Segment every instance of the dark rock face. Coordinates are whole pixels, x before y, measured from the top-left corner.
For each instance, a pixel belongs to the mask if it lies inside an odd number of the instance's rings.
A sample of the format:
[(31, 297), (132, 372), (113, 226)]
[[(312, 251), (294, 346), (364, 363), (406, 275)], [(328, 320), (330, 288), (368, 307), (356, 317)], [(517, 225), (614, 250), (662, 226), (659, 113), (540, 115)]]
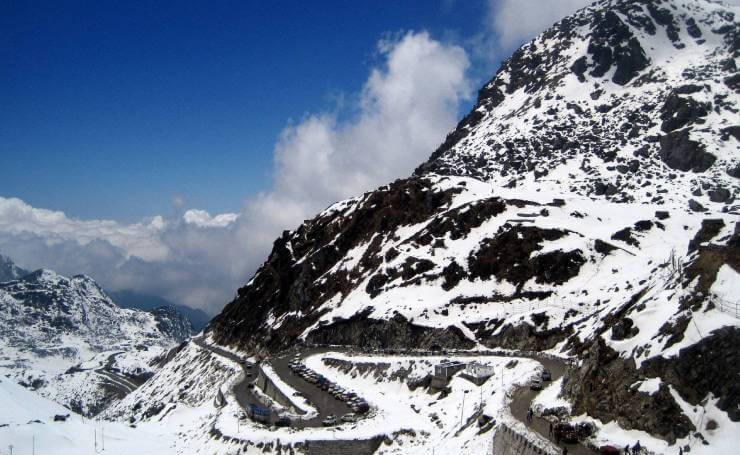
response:
[(185, 317), (173, 306), (164, 306), (148, 311), (155, 316), (157, 327), (162, 333), (167, 335), (178, 342), (185, 340), (191, 337), (195, 331), (190, 321)]
[(740, 228), (740, 224), (736, 224), (735, 232), (726, 245), (711, 244), (704, 246), (700, 245), (714, 238), (722, 227), (719, 222), (712, 220), (706, 220), (706, 224), (702, 223), (702, 228), (691, 242), (689, 248), (699, 253), (686, 269), (686, 282), (691, 282), (698, 278), (698, 282), (695, 288), (697, 292), (707, 295), (711, 286), (715, 282), (718, 271), (722, 265), (728, 264), (735, 270), (740, 270)]
[(698, 212), (702, 212), (706, 211), (705, 207), (700, 203), (694, 199), (690, 199), (689, 202), (689, 207), (691, 211)]
[[(416, 224), (443, 210), (455, 193), (462, 190), (454, 188), (443, 192), (434, 192), (428, 179), (412, 178), (401, 180), (366, 195), (359, 207), (346, 217), (343, 212), (324, 217), (320, 216), (306, 222), (293, 232), (286, 232), (275, 242), (272, 252), (250, 284), (239, 289), (237, 297), (212, 322), (210, 326), (219, 343), (253, 349), (279, 350), (289, 346), (304, 329), (314, 324), (321, 315), (311, 311), (336, 295), (349, 292), (353, 277), (346, 272), (338, 273), (321, 285), (315, 285), (316, 280), (327, 272), (352, 249), (379, 234), (367, 249), (359, 264), (359, 270), (373, 270), (385, 261), (378, 251), (385, 235), (393, 235), (398, 226)], [(269, 314), (279, 315), (297, 311), (305, 313), (305, 317), (288, 317), (281, 330), (275, 331), (263, 325)], [(389, 278), (378, 275), (368, 292), (378, 292)], [(297, 265), (296, 258), (305, 257), (305, 261)]]
[(686, 21), (687, 28), (688, 34), (694, 38), (699, 38), (703, 35), (701, 30), (696, 23), (695, 19), (693, 18), (688, 18)]
[(693, 99), (679, 96), (674, 92), (668, 96), (661, 110), (661, 118), (663, 122), (660, 128), (665, 132), (673, 131), (694, 123), (703, 123), (702, 118), (707, 116), (710, 111), (711, 107), (708, 103), (702, 103), (698, 102)]
[(740, 374), (740, 351), (737, 347), (740, 342), (740, 330), (736, 327), (725, 327), (712, 333), (697, 344), (681, 350), (676, 358), (667, 359), (660, 357), (649, 359), (644, 362), (640, 370), (645, 376), (652, 377), (658, 376), (675, 387), (681, 397), (693, 405), (697, 405), (710, 393), (719, 399), (717, 407), (728, 413), (728, 417), (735, 422), (740, 421), (740, 386), (736, 379)]
[(508, 324), (502, 328), (495, 336), (481, 337), (481, 342), (486, 346), (490, 348), (497, 348), (528, 351), (532, 350), (539, 351), (551, 349), (566, 338), (573, 333), (573, 326), (545, 328), (534, 326), (525, 322), (517, 325)]
[(556, 283), (560, 284), (577, 275), (581, 265), (586, 262), (579, 250), (566, 252), (556, 251), (532, 257), (532, 253), (541, 249), (544, 241), (553, 241), (561, 238), (566, 234), (562, 231), (553, 229), (546, 230), (535, 227), (517, 225), (509, 228), (501, 227), (495, 237), (484, 240), (476, 252), (471, 253), (468, 262), (471, 279), (479, 278), (487, 280), (494, 276), (501, 280), (506, 280), (516, 285), (520, 289), (530, 278), (535, 278), (537, 283)]
[(434, 218), (425, 229), (411, 238), (411, 241), (419, 245), (430, 245), (436, 239), (444, 238), (449, 235), (450, 240), (456, 240), (465, 236), (473, 229), (477, 228), (484, 222), (502, 213), (506, 210), (507, 206), (506, 202), (500, 198), (492, 198), (481, 201), (477, 201), (449, 211), (444, 216)]
[(725, 188), (717, 188), (708, 193), (711, 201), (719, 203), (724, 203), (729, 201), (731, 197), (731, 194), (729, 190)]
[(613, 234), (611, 237), (612, 240), (619, 240), (624, 242), (630, 245), (635, 247), (639, 247), (639, 242), (632, 234), (632, 230), (629, 226)]
[(600, 337), (590, 345), (581, 367), (571, 371), (566, 375), (563, 388), (572, 401), (574, 416), (585, 412), (605, 423), (615, 420), (622, 428), (642, 430), (664, 438), (672, 443), (678, 438), (684, 437), (695, 428), (672, 397), (668, 388), (664, 385), (653, 395), (637, 391), (633, 385), (644, 378), (636, 368), (633, 359), (623, 359), (607, 345)]
[[(609, 10), (604, 13), (596, 13), (596, 17), (592, 27), (591, 40), (588, 47), (588, 52), (595, 64), (589, 74), (593, 77), (602, 78), (612, 67), (617, 66), (611, 81), (623, 86), (633, 79), (637, 74), (648, 66), (649, 61), (639, 42), (632, 33), (627, 25), (623, 23), (617, 14)], [(586, 62), (581, 62), (575, 70), (585, 72)]]
[(622, 340), (633, 337), (640, 332), (638, 328), (634, 326), (633, 320), (629, 318), (625, 318), (619, 320), (612, 328), (612, 340)]
[(0, 282), (2, 282), (19, 279), (30, 272), (16, 266), (10, 258), (0, 255)]
[(594, 245), (594, 250), (602, 254), (607, 255), (612, 251), (617, 249), (618, 248), (610, 244), (599, 239), (596, 239)]
[(694, 237), (689, 243), (688, 248), (688, 252), (695, 251), (702, 243), (707, 242), (716, 237), (725, 225), (724, 220), (720, 219), (704, 219), (701, 227)]
[(383, 320), (369, 319), (360, 315), (348, 320), (339, 321), (319, 328), (311, 333), (306, 340), (310, 343), (353, 346), (362, 346), (366, 348), (386, 348), (399, 349), (411, 346), (424, 349), (429, 349), (435, 346), (452, 349), (471, 349), (475, 344), (465, 337), (460, 329), (455, 327), (450, 327), (446, 329), (437, 329), (419, 326), (412, 323), (398, 316), (390, 320)]
[(660, 138), (660, 151), (659, 156), (670, 168), (683, 171), (704, 172), (716, 161), (716, 157), (710, 153), (706, 152), (704, 145), (689, 139), (689, 131), (686, 129), (672, 132)]

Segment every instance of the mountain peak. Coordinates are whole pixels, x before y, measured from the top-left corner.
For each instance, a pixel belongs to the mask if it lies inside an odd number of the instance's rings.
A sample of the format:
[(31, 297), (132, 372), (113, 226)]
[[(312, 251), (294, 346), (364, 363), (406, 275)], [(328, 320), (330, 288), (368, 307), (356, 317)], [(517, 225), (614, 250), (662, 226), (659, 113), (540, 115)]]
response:
[(19, 279), (20, 278), (29, 272), (19, 267), (8, 257), (0, 254), (0, 282), (2, 282)]
[(62, 276), (58, 274), (53, 270), (44, 268), (41, 268), (25, 275), (21, 279), (26, 282), (32, 282), (45, 283), (56, 284), (62, 282), (70, 282), (67, 278)]
[(567, 197), (571, 195), (604, 198), (614, 202), (669, 204), (689, 211), (689, 199), (712, 210), (737, 210), (731, 205), (740, 187), (740, 117), (736, 60), (740, 43), (736, 18), (740, 9), (705, 0), (605, 0), (583, 9), (561, 21), (515, 52), (480, 91), (477, 104), (425, 163), (415, 170), (417, 175), (427, 174), (469, 176), (506, 188), (533, 188)]

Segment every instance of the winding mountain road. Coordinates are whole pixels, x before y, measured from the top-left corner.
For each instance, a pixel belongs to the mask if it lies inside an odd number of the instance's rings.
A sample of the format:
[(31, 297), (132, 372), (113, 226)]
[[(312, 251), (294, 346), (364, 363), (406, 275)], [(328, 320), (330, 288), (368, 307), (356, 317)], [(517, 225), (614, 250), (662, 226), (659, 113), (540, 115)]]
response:
[[(294, 355), (290, 353), (275, 358), (270, 361), (271, 366), (282, 381), (306, 398), (318, 410), (318, 415), (309, 419), (294, 419), (290, 425), (297, 428), (321, 427), (324, 419), (331, 414), (339, 416), (353, 411), (345, 403), (338, 400), (315, 385), (294, 374), (289, 365)], [(596, 452), (580, 444), (556, 444), (554, 438), (549, 436), (549, 420), (535, 416), (531, 422), (527, 422), (526, 415), (539, 391), (530, 390), (529, 387), (522, 387), (514, 392), (510, 410), (513, 416), (541, 437), (560, 447), (567, 447), (569, 455), (592, 455)], [(255, 380), (246, 375), (251, 372), (254, 378), (262, 368), (258, 363), (250, 371), (245, 366), (242, 358), (228, 351), (208, 344), (201, 338), (192, 338), (193, 342), (200, 347), (239, 364), (245, 373), (245, 379), (235, 385), (234, 390), (238, 404), (246, 410), (252, 404), (261, 407), (265, 406), (255, 394), (249, 386)], [(518, 357), (536, 360), (551, 372), (554, 382), (563, 376), (567, 370), (567, 364), (560, 360), (522, 354)], [(350, 352), (350, 349), (332, 348), (316, 348), (300, 351), (299, 355), (303, 359), (309, 356), (329, 352)], [(512, 356), (503, 356), (499, 354), (490, 354), (491, 356), (512, 358)]]
[(134, 391), (143, 381), (119, 373), (113, 370), (113, 366), (116, 356), (122, 353), (120, 351), (112, 354), (108, 357), (104, 366), (95, 370), (95, 373), (104, 378), (104, 384), (108, 387), (121, 398)]
[[(532, 407), (533, 399), (541, 392), (533, 390), (526, 386), (520, 388), (514, 392), (512, 401), (510, 405), (510, 411), (515, 418), (526, 425), (530, 430), (535, 432), (543, 438), (560, 447), (567, 447), (569, 455), (591, 455), (598, 453), (580, 444), (567, 444), (561, 441), (558, 445), (553, 437), (549, 436), (549, 421), (538, 416), (534, 416), (532, 422), (527, 422), (526, 415), (528, 410)], [(527, 357), (539, 362), (547, 369), (551, 372), (552, 380), (556, 381), (562, 377), (567, 370), (566, 364), (559, 360), (543, 358)]]

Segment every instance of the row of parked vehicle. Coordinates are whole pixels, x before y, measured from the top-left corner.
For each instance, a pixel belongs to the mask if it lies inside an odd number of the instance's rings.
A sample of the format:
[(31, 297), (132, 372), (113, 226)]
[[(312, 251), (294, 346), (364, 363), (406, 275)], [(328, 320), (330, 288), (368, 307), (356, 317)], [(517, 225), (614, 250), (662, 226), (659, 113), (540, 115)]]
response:
[[(303, 365), (298, 355), (288, 364), (291, 370), (308, 382), (314, 384), (320, 389), (325, 391), (338, 400), (345, 402), (355, 413), (360, 414), (367, 412), (369, 408), (367, 401), (360, 397), (354, 392), (347, 390), (334, 382)], [(324, 425), (334, 425), (340, 422), (337, 417), (329, 415), (324, 421)], [(352, 422), (356, 421), (356, 415), (351, 413), (342, 417), (340, 421), (347, 422)]]

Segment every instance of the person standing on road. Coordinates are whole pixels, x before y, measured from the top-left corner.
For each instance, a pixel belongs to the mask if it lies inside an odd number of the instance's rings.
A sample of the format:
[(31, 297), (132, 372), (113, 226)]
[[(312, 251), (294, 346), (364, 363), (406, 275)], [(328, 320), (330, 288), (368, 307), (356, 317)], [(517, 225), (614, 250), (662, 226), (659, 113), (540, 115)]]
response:
[(563, 455), (567, 455), (568, 454), (568, 450), (567, 447), (563, 447), (563, 451), (562, 453)]
[(553, 426), (552, 422), (549, 422), (549, 429), (548, 436), (551, 437), (553, 436)]

